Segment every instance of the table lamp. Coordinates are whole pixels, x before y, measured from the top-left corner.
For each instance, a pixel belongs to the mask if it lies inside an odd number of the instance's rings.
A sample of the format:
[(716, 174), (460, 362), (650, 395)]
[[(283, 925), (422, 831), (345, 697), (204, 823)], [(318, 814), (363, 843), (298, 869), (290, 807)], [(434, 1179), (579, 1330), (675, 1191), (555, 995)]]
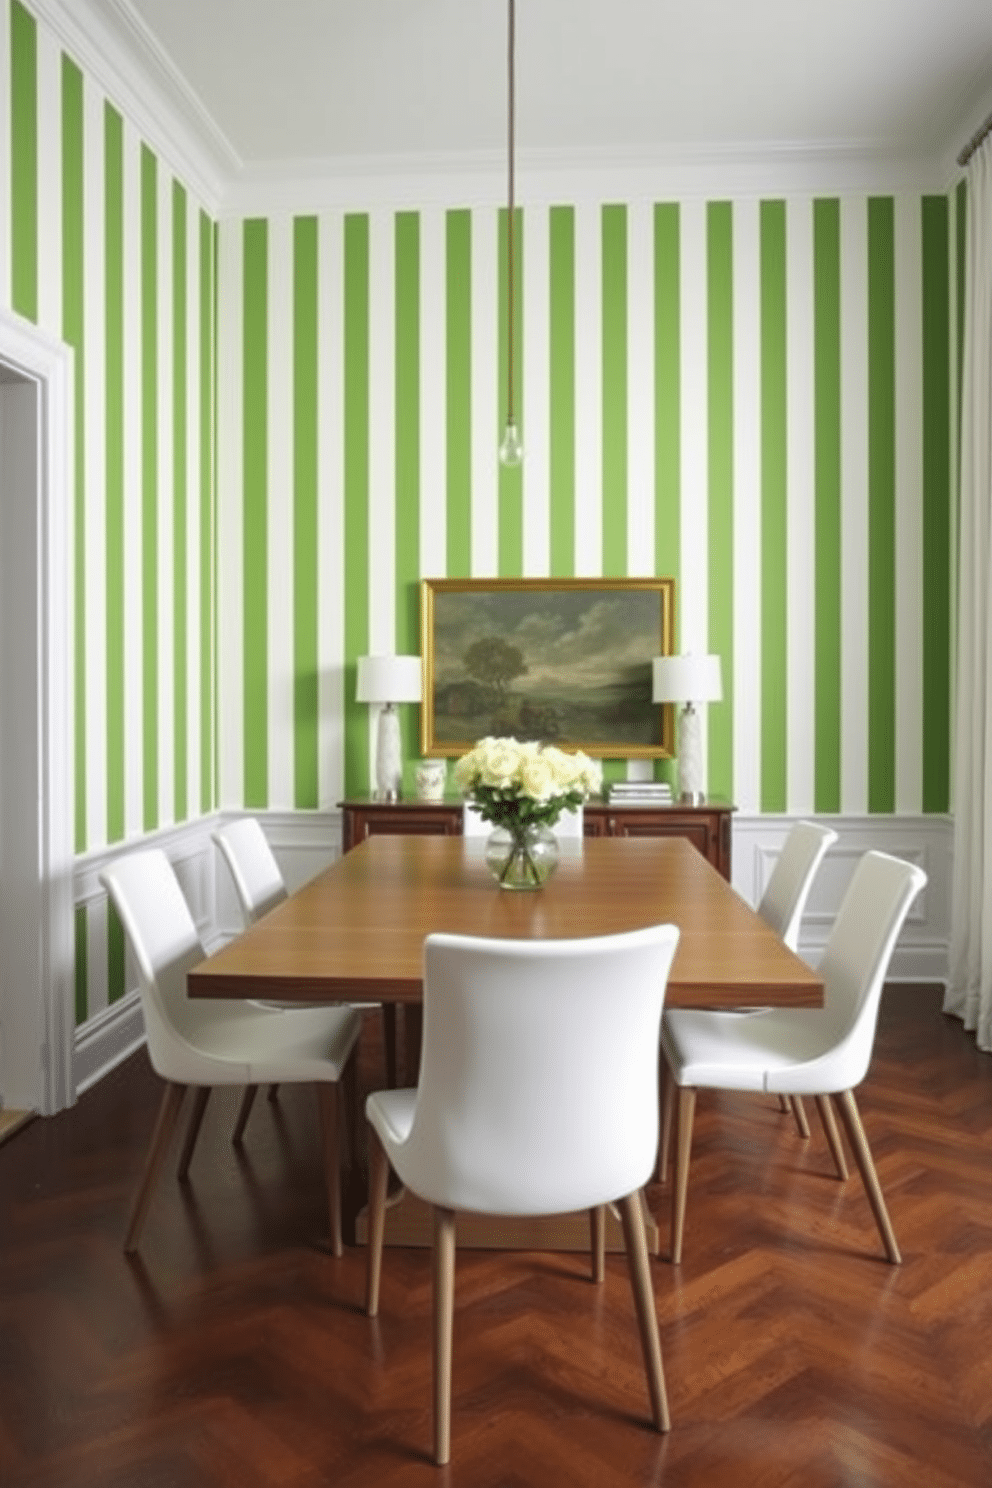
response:
[(398, 800), (402, 778), (402, 759), (399, 721), (394, 704), (406, 702), (420, 702), (422, 697), (422, 669), (420, 656), (398, 655), (361, 656), (357, 660), (357, 701), (382, 705), (378, 717), (376, 743), (376, 794), (379, 799), (389, 801)]
[(679, 717), (679, 737), (678, 744), (680, 795), (683, 802), (698, 804), (704, 799), (700, 719), (694, 704), (722, 700), (721, 664), (719, 655), (688, 654), (658, 657), (653, 660), (653, 701), (658, 702), (680, 702), (685, 705)]

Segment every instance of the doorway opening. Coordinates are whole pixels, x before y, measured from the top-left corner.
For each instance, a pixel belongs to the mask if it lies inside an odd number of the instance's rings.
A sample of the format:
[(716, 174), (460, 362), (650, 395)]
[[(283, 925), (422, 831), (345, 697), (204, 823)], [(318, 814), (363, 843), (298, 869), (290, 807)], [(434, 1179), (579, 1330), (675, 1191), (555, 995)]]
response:
[(70, 479), (72, 360), (71, 351), (16, 315), (0, 312), (0, 1102), (6, 1110), (50, 1114), (73, 1102), (73, 961), (70, 566), (71, 522)]

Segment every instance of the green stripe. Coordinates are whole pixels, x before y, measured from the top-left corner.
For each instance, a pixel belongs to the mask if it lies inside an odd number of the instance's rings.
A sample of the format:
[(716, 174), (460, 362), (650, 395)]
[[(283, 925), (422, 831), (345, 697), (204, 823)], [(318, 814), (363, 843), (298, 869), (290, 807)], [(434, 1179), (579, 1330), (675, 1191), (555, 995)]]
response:
[(142, 625), (143, 825), (146, 832), (158, 828), (158, 546), (157, 538), (158, 480), (157, 359), (158, 351), (157, 160), (147, 146), (141, 146), (141, 324), (142, 484)]
[(108, 1001), (108, 1005), (112, 1005), (121, 1000), (126, 991), (126, 972), (125, 935), (122, 923), (113, 904), (108, 899), (107, 906)]
[(85, 460), (86, 440), (85, 404), (83, 142), (83, 81), (80, 69), (63, 54), (61, 69), (62, 233), (62, 336), (74, 351), (74, 454), (73, 487), (74, 535), (73, 576), (74, 653), (73, 660), (74, 694), (74, 849), (81, 854), (87, 848), (86, 657), (87, 628)]
[(526, 434), (523, 417), (523, 394), (524, 380), (522, 326), (523, 276), (523, 213), (515, 208), (513, 223), (514, 228), (513, 263), (514, 281), (513, 330), (514, 342), (512, 403), (508, 409), (507, 363), (508, 353), (507, 211), (503, 208), (498, 214), (498, 292), (497, 301), (498, 335), (497, 418), (494, 432), (493, 457), (497, 462), (498, 480), (498, 573), (504, 577), (519, 577), (523, 570), (523, 464), (508, 468), (498, 462), (497, 451), (510, 411), (515, 414), (518, 429), (526, 449)]
[(123, 431), (123, 126), (121, 116), (107, 103), (104, 114), (105, 188), (105, 424), (106, 510), (105, 514), (106, 580), (107, 840), (111, 843), (123, 839), (125, 829), (124, 682), (124, 531), (123, 526), (124, 456)]
[(213, 595), (214, 534), (213, 473), (214, 466), (213, 413), (216, 390), (213, 369), (213, 330), (215, 322), (213, 257), (214, 243), (213, 224), (201, 208), (199, 234), (199, 346), (200, 368), (199, 401), (200, 439), (199, 459), (200, 545), (200, 791), (201, 812), (212, 811), (215, 798), (213, 789), (214, 773), (213, 729), (214, 709), (213, 640), (215, 623)]
[(817, 813), (835, 813), (841, 810), (841, 358), (840, 205), (837, 199), (822, 199), (813, 202), (814, 366), (814, 423), (815, 595), (814, 724), (815, 730), (814, 797)]
[[(420, 466), (420, 241), (419, 216), (409, 211), (396, 214), (395, 231), (395, 645), (397, 653), (414, 655), (420, 652), (419, 628)], [(419, 751), (417, 709), (408, 707), (399, 709), (404, 760), (413, 760)]]
[(894, 203), (891, 196), (868, 201), (868, 532), (868, 805), (871, 812), (890, 813), (895, 809), (895, 340)]
[[(673, 649), (678, 650), (678, 593), (680, 578), (681, 513), (681, 463), (680, 208), (676, 203), (656, 204), (654, 212), (654, 347), (655, 403), (654, 447), (655, 469), (655, 574), (676, 579)], [(673, 760), (658, 760), (654, 767), (654, 778), (676, 785), (676, 768)]]
[(446, 497), (446, 569), (448, 577), (467, 577), (471, 570), (471, 243), (472, 220), (470, 210), (459, 210), (446, 213)]
[(963, 377), (963, 362), (965, 331), (965, 317), (968, 197), (966, 180), (961, 180), (956, 190), (956, 239), (957, 319), (957, 375), (959, 422), (960, 427), (961, 392)]
[(243, 597), (244, 677), (243, 716), (244, 758), (244, 806), (263, 809), (268, 803), (267, 512), (267, 417), (268, 338), (267, 333), (267, 273), (268, 243), (267, 222), (259, 218), (244, 222), (243, 319), (243, 475), (244, 497), (243, 530)]
[(731, 798), (733, 793), (733, 458), (733, 216), (730, 202), (709, 203), (707, 226), (708, 470), (708, 643), (710, 651), (721, 655), (724, 701), (709, 705), (708, 736), (708, 787), (711, 794)]
[(187, 622), (188, 594), (187, 561), (187, 492), (188, 470), (187, 385), (187, 195), (179, 182), (173, 180), (172, 195), (173, 310), (173, 540), (174, 562), (173, 584), (174, 800), (174, 820), (184, 821), (189, 815), (187, 738), (188, 724), (188, 645)]
[(85, 904), (75, 908), (75, 958), (74, 962), (75, 1004), (75, 1025), (78, 1027), (87, 1021), (89, 1000), (88, 983), (88, 912)]
[(787, 430), (786, 359), (786, 207), (782, 201), (764, 201), (760, 205), (761, 447), (761, 627), (762, 631), (761, 722), (761, 808), (767, 813), (787, 810)]
[(950, 337), (948, 203), (946, 196), (925, 196), (922, 201), (923, 401), (923, 551), (925, 555), (925, 575), (918, 576), (924, 585), (926, 623), (923, 628), (923, 714), (921, 721), (923, 752), (923, 812), (946, 812), (949, 808), (950, 757), (951, 565)]
[(346, 214), (344, 228), (344, 570), (347, 577), (344, 608), (344, 726), (346, 791), (363, 795), (369, 788), (368, 755), (369, 726), (368, 707), (355, 701), (356, 658), (367, 653), (368, 633), (369, 562), (368, 512), (369, 492), (369, 222), (366, 214)]
[(318, 762), (318, 440), (317, 410), (318, 228), (316, 216), (296, 217), (293, 230), (293, 441), (294, 483), (293, 564), (294, 656), (294, 801), (297, 809), (316, 808), (319, 803)]
[(559, 206), (550, 208), (549, 219), (550, 284), (549, 289), (549, 524), (550, 575), (554, 577), (571, 577), (574, 573), (575, 533), (575, 263), (574, 208)]
[(37, 320), (38, 286), (37, 39), (35, 19), (17, 0), (12, 1), (10, 16), (10, 103), (11, 277), (12, 304), (15, 311), (33, 321)]
[(627, 447), (627, 215), (625, 205), (607, 205), (602, 208), (601, 229), (602, 331), (602, 571), (604, 576), (624, 576), (627, 571), (628, 494), (627, 489), (628, 452)]

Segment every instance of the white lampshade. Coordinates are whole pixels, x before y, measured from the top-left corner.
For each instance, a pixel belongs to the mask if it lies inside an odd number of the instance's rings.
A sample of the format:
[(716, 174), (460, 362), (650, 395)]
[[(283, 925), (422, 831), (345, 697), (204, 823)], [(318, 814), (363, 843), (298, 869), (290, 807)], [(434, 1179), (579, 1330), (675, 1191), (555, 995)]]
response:
[(360, 702), (382, 704), (422, 701), (422, 666), (420, 657), (407, 655), (360, 656), (357, 660), (357, 677), (356, 700)]
[(658, 657), (653, 660), (653, 701), (658, 702), (709, 702), (722, 700), (721, 664), (719, 654), (688, 654)]

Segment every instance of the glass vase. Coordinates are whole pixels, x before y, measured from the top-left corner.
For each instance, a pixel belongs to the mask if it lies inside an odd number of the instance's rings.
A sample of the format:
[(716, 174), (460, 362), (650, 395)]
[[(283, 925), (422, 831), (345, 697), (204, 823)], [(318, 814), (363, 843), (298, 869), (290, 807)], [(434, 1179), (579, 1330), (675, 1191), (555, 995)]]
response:
[(496, 827), (488, 837), (485, 853), (487, 867), (500, 888), (513, 890), (532, 890), (541, 888), (558, 866), (559, 848), (557, 837), (547, 826), (540, 824), (520, 828)]

